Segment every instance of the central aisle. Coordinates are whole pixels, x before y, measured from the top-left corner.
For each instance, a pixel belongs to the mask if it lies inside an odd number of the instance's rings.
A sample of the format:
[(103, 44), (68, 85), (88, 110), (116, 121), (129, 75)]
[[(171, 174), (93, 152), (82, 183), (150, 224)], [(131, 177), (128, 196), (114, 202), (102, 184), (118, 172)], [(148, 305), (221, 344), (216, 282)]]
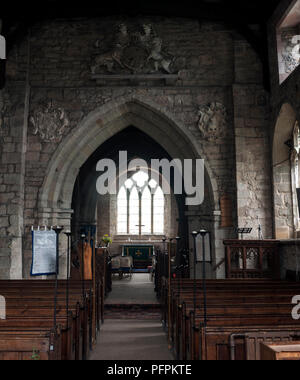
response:
[(156, 295), (154, 291), (154, 285), (150, 278), (149, 274), (140, 273), (136, 274), (132, 274), (132, 278), (123, 278), (121, 281), (116, 275), (112, 284), (112, 291), (109, 296), (105, 303), (107, 305), (115, 305), (122, 304), (120, 305), (137, 304), (144, 305), (146, 304), (159, 305)]
[(131, 279), (125, 278), (121, 280), (117, 277), (113, 280), (112, 291), (107, 299), (105, 303), (106, 315), (105, 322), (102, 326), (100, 332), (97, 345), (91, 356), (91, 360), (173, 360), (173, 356), (169, 350), (166, 334), (162, 326), (160, 319), (160, 304), (156, 297), (154, 290), (154, 285), (150, 278), (149, 274), (134, 274)]
[(169, 351), (165, 332), (164, 332), (160, 321), (142, 320), (107, 320), (102, 327), (100, 333), (99, 342), (92, 354), (90, 360), (174, 360), (170, 351)]

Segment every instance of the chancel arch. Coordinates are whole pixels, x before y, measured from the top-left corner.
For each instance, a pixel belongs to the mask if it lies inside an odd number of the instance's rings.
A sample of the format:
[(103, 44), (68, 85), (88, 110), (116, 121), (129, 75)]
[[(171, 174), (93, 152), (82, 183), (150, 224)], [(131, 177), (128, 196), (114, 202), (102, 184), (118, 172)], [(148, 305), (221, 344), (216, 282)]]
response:
[[(71, 226), (71, 214), (75, 211), (73, 219), (80, 213), (80, 223), (95, 223), (95, 214), (97, 199), (97, 195), (95, 191), (95, 176), (93, 171), (82, 180), (81, 169), (95, 163), (98, 149), (105, 148), (105, 143), (130, 126), (150, 137), (164, 149), (170, 159), (177, 158), (181, 160), (188, 159), (205, 158), (199, 144), (187, 129), (163, 108), (154, 104), (151, 100), (143, 99), (143, 101), (135, 97), (125, 97), (99, 108), (86, 117), (78, 126), (59, 146), (49, 165), (46, 178), (39, 196), (39, 209), (40, 223), (49, 223), (53, 225), (59, 222), (67, 226)], [(219, 203), (217, 183), (210, 169), (209, 161), (205, 159), (205, 179), (206, 197), (208, 204), (209, 215), (205, 215), (209, 220), (209, 224), (212, 229), (218, 228), (218, 217), (214, 212), (219, 210)], [(197, 216), (201, 211), (201, 207), (191, 207), (179, 214), (179, 219), (185, 227), (185, 236), (187, 237), (190, 229), (200, 227), (201, 221)], [(81, 201), (76, 211), (72, 207), (72, 196), (78, 197), (76, 189), (80, 183)], [(193, 226), (183, 222), (187, 215), (196, 221)], [(215, 255), (221, 258), (224, 254), (221, 245)], [(120, 149), (115, 149), (115, 153), (127, 147), (121, 144)], [(185, 206), (182, 199), (182, 211)], [(87, 171), (91, 171), (92, 165)]]
[[(182, 159), (187, 158), (206, 158), (198, 142), (181, 122), (176, 120), (167, 110), (146, 99), (140, 100), (135, 96), (122, 98), (104, 105), (87, 116), (78, 126), (59, 146), (48, 167), (48, 173), (39, 196), (39, 203), (40, 207), (60, 208), (69, 209), (71, 205), (72, 193), (74, 185), (79, 169), (94, 151), (109, 138), (130, 125), (134, 125), (151, 136), (162, 145), (171, 156)], [(205, 167), (211, 183), (215, 205), (217, 208), (219, 203), (217, 183), (210, 169), (209, 161), (205, 159)]]
[[(183, 233), (186, 207), (183, 195), (174, 196), (170, 185), (166, 194), (162, 193), (161, 186), (152, 179), (151, 158), (156, 159), (170, 158), (168, 154), (157, 142), (137, 128), (130, 126), (109, 139), (97, 149), (82, 167), (76, 181), (74, 189), (72, 209), (74, 210), (72, 229), (76, 231), (80, 231), (80, 225), (95, 224), (98, 228), (97, 238), (101, 242), (101, 236), (108, 233), (115, 240), (127, 240), (130, 236), (149, 239), (154, 236), (160, 240), (164, 235), (175, 236), (179, 234), (177, 218), (181, 220), (181, 235)], [(96, 165), (104, 156), (116, 163), (117, 171), (117, 194), (99, 195), (96, 190), (96, 182), (101, 173), (96, 172)], [(128, 170), (125, 174), (119, 166), (119, 151), (126, 149)], [(138, 156), (147, 166), (139, 167), (134, 171), (130, 170), (130, 164), (136, 160)], [(144, 184), (138, 176), (143, 172), (143, 177), (147, 177)], [(97, 213), (95, 218), (95, 208), (97, 208)], [(128, 178), (125, 182), (124, 175)], [(121, 216), (118, 215), (119, 207)], [(124, 179), (124, 184), (120, 183)]]

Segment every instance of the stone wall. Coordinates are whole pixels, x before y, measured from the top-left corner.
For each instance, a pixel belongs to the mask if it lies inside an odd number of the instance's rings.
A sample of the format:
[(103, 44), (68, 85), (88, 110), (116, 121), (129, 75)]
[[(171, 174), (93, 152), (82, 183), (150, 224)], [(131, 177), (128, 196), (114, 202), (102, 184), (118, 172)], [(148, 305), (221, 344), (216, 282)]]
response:
[(19, 86), (15, 85), (4, 91), (0, 94), (3, 106), (1, 118), (0, 141), (0, 150), (1, 154), (0, 165), (0, 207), (1, 211), (0, 216), (0, 278), (8, 278), (15, 279), (22, 278), (22, 267), (23, 253), (22, 249), (24, 209), (24, 189), (25, 159), (28, 107), (28, 92), (25, 86)]
[(264, 238), (272, 238), (272, 211), (270, 173), (270, 159), (271, 153), (269, 145), (269, 136), (268, 132), (269, 120), (269, 95), (262, 85), (262, 64), (254, 52), (244, 40), (236, 38), (234, 47), (235, 61), (235, 83), (233, 87), (234, 118), (235, 126), (236, 165), (237, 187), (238, 227), (252, 227), (252, 232), (250, 238), (258, 238), (258, 226), (261, 225)]
[(236, 142), (237, 188), (237, 194), (239, 225), (241, 227), (253, 227), (251, 237), (258, 238), (258, 226), (261, 225), (264, 238), (272, 238), (272, 211), (270, 173), (270, 152), (268, 130), (268, 115), (266, 112), (266, 107), (268, 103), (268, 98), (266, 93), (260, 86), (254, 85), (244, 85), (236, 84), (233, 90), (235, 102)]
[[(214, 261), (221, 259), (224, 254), (222, 238), (233, 237), (233, 228), (221, 229), (219, 221), (220, 213), (219, 197), (225, 193), (232, 198), (234, 227), (238, 224), (255, 226), (256, 217), (259, 209), (259, 221), (263, 226), (266, 237), (271, 237), (270, 177), (267, 124), (268, 118), (268, 98), (262, 87), (262, 70), (258, 58), (249, 44), (235, 32), (222, 24), (202, 23), (193, 20), (152, 18), (145, 20), (124, 20), (134, 32), (145, 22), (152, 24), (156, 34), (162, 38), (164, 48), (175, 60), (174, 66), (179, 75), (177, 81), (152, 81), (145, 79), (124, 85), (121, 79), (107, 82), (103, 85), (92, 76), (91, 71), (95, 55), (111, 51), (112, 38), (121, 19), (54, 21), (37, 24), (31, 29), (30, 46), (30, 67), (28, 81), (30, 87), (29, 114), (23, 111), (26, 97), (26, 56), (27, 46), (25, 42), (15, 47), (8, 59), (8, 80), (4, 96), (10, 95), (16, 111), (5, 122), (13, 124), (2, 140), (1, 149), (13, 150), (1, 153), (4, 187), (0, 187), (0, 197), (3, 210), (0, 221), (7, 242), (1, 239), (4, 268), (0, 277), (9, 277), (10, 257), (21, 251), (14, 246), (11, 247), (7, 230), (11, 221), (14, 228), (23, 227), (22, 216), (24, 210), (24, 228), (14, 232), (17, 238), (23, 237), (23, 275), (28, 278), (31, 261), (31, 246), (30, 229), (32, 225), (42, 224), (55, 225), (56, 223), (70, 225), (71, 205), (65, 192), (56, 194), (56, 190), (48, 189), (55, 202), (43, 198), (44, 186), (52, 175), (52, 182), (62, 182), (62, 167), (56, 167), (52, 165), (62, 146), (78, 135), (75, 149), (82, 160), (87, 160), (92, 149), (93, 142), (81, 147), (83, 140), (79, 127), (94, 111), (103, 110), (103, 116), (98, 120), (99, 130), (106, 121), (104, 110), (111, 109), (125, 101), (138, 101), (148, 109), (150, 103), (162, 119), (175, 121), (198, 148), (198, 156), (205, 159), (208, 170), (211, 202), (208, 216), (216, 238)], [(213, 123), (199, 124), (200, 106), (204, 114), (216, 109), (217, 120)], [(203, 211), (191, 210), (194, 220), (193, 228), (200, 228)], [(153, 112), (152, 122), (157, 124), (163, 136), (163, 129)], [(17, 174), (18, 187), (12, 190), (16, 183), (10, 174)], [(119, 107), (116, 116), (125, 118), (129, 115), (121, 114)], [(23, 144), (27, 141), (26, 162), (23, 157), (25, 152)], [(193, 157), (188, 147), (184, 157)], [(70, 155), (66, 151), (64, 161), (71, 161)], [(168, 136), (157, 142), (168, 144)], [(21, 263), (14, 259), (13, 264), (22, 269)], [(79, 168), (71, 167), (75, 177)], [(165, 77), (167, 73), (160, 67), (160, 74)], [(23, 204), (22, 193), (23, 181), (25, 198)], [(26, 169), (24, 181), (21, 168)], [(225, 112), (226, 116), (225, 122), (220, 121)], [(29, 119), (28, 134), (26, 127)], [(224, 272), (221, 267), (219, 276)], [(18, 209), (12, 209), (16, 203)], [(108, 137), (112, 130), (106, 132)]]

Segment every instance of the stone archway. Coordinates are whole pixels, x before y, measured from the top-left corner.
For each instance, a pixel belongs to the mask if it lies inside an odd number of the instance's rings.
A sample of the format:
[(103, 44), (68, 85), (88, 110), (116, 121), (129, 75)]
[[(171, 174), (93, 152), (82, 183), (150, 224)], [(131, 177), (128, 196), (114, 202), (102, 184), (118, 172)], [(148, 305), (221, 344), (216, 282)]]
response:
[[(39, 195), (39, 210), (48, 209), (71, 209), (71, 197), (76, 177), (81, 166), (95, 150), (109, 138), (130, 125), (135, 125), (160, 143), (172, 157), (185, 158), (205, 158), (201, 148), (193, 136), (182, 123), (174, 119), (172, 115), (166, 110), (150, 101), (143, 99), (142, 101), (135, 96), (131, 97), (125, 97), (108, 103), (88, 115), (68, 137), (60, 145), (48, 166), (47, 175)], [(209, 162), (205, 159), (205, 165), (212, 189), (215, 206), (219, 205), (217, 183), (209, 166)]]
[[(205, 159), (206, 185), (209, 189), (213, 210), (219, 210), (219, 196), (217, 182), (210, 168), (209, 163), (202, 151), (200, 144), (184, 125), (173, 117), (167, 110), (147, 99), (140, 99), (135, 96), (126, 96), (110, 102), (89, 114), (58, 147), (48, 166), (47, 175), (39, 194), (39, 223), (47, 225), (64, 225), (66, 229), (70, 227), (72, 211), (71, 207), (73, 190), (80, 168), (96, 150), (100, 146), (111, 137), (131, 125), (141, 130), (158, 142), (168, 153), (171, 157), (178, 158), (182, 160), (186, 158), (192, 159), (201, 158)], [(223, 255), (222, 245), (216, 241), (219, 252), (216, 256), (216, 260)], [(213, 215), (215, 228), (217, 228), (219, 215)], [(62, 239), (61, 243), (63, 247), (67, 243)]]
[(273, 172), (274, 211), (275, 235), (276, 239), (286, 239), (293, 238), (295, 230), (294, 215), (295, 214), (292, 189), (291, 174), (290, 148), (288, 143), (292, 138), (294, 126), (297, 119), (296, 113), (292, 106), (288, 103), (284, 103), (282, 106), (278, 115), (274, 131), (273, 140), (272, 164)]
[[(42, 220), (49, 219), (49, 213), (52, 214), (52, 224), (56, 223), (56, 219), (60, 213), (64, 215), (70, 213), (73, 187), (80, 168), (93, 152), (109, 138), (130, 125), (135, 125), (151, 136), (163, 146), (170, 155), (181, 159), (188, 158), (206, 158), (198, 142), (182, 123), (174, 119), (168, 111), (148, 100), (142, 101), (135, 96), (130, 97), (123, 97), (117, 101), (110, 102), (89, 114), (67, 138), (60, 144), (48, 166), (47, 174), (39, 195), (39, 215)], [(210, 168), (208, 160), (205, 160), (205, 167), (215, 207), (219, 209), (219, 201), (217, 183)]]
[[(165, 158), (171, 161), (173, 157), (169, 157), (168, 153), (162, 149), (160, 145), (149, 136), (132, 126), (122, 131), (106, 141), (104, 145), (100, 146), (81, 168), (75, 185), (72, 208), (74, 211), (73, 218), (73, 233), (75, 225), (77, 226), (76, 231), (78, 231), (78, 226), (83, 225), (95, 224), (98, 219), (102, 219), (100, 210), (99, 213), (99, 218), (96, 218), (95, 212), (98, 203), (104, 202), (105, 212), (112, 220), (116, 220), (117, 216), (116, 211), (117, 194), (101, 196), (96, 190), (96, 185), (98, 177), (96, 168), (98, 161), (104, 158), (111, 160), (116, 164), (117, 173), (116, 180), (117, 193), (119, 180), (123, 175), (130, 176), (134, 173), (128, 169), (120, 168), (119, 163), (119, 152), (126, 147), (127, 153), (127, 166), (132, 160), (139, 159), (147, 164), (139, 167), (147, 171), (150, 176), (158, 176), (162, 182), (164, 180), (168, 188), (166, 197), (170, 202), (169, 195), (173, 195), (175, 202), (180, 202), (181, 208), (181, 215), (176, 217), (184, 221), (185, 201), (185, 195), (175, 195), (172, 187), (167, 178), (163, 177), (161, 173), (151, 167), (151, 160)], [(109, 232), (111, 236), (118, 235), (116, 231), (116, 226), (114, 222), (108, 227), (107, 220), (105, 223), (107, 234)], [(167, 232), (167, 236), (176, 236), (178, 231), (171, 234)], [(110, 206), (109, 208), (105, 202), (109, 202)], [(172, 180), (172, 172), (169, 180)]]

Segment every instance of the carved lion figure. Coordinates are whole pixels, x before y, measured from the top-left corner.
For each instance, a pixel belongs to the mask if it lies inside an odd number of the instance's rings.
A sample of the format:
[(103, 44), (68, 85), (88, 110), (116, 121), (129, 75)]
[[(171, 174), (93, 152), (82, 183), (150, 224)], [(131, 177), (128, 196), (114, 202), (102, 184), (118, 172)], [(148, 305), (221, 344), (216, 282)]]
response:
[[(120, 24), (118, 27), (118, 31), (115, 37), (115, 41), (112, 50), (109, 51), (96, 56), (95, 60), (91, 68), (92, 74), (96, 74), (98, 68), (105, 67), (108, 72), (113, 73), (116, 64), (122, 68), (126, 68), (131, 70), (132, 69), (122, 62), (122, 58), (123, 54), (125, 48), (129, 46), (130, 42), (130, 36), (129, 36), (126, 24)], [(97, 40), (96, 45), (99, 48), (100, 43)]]

